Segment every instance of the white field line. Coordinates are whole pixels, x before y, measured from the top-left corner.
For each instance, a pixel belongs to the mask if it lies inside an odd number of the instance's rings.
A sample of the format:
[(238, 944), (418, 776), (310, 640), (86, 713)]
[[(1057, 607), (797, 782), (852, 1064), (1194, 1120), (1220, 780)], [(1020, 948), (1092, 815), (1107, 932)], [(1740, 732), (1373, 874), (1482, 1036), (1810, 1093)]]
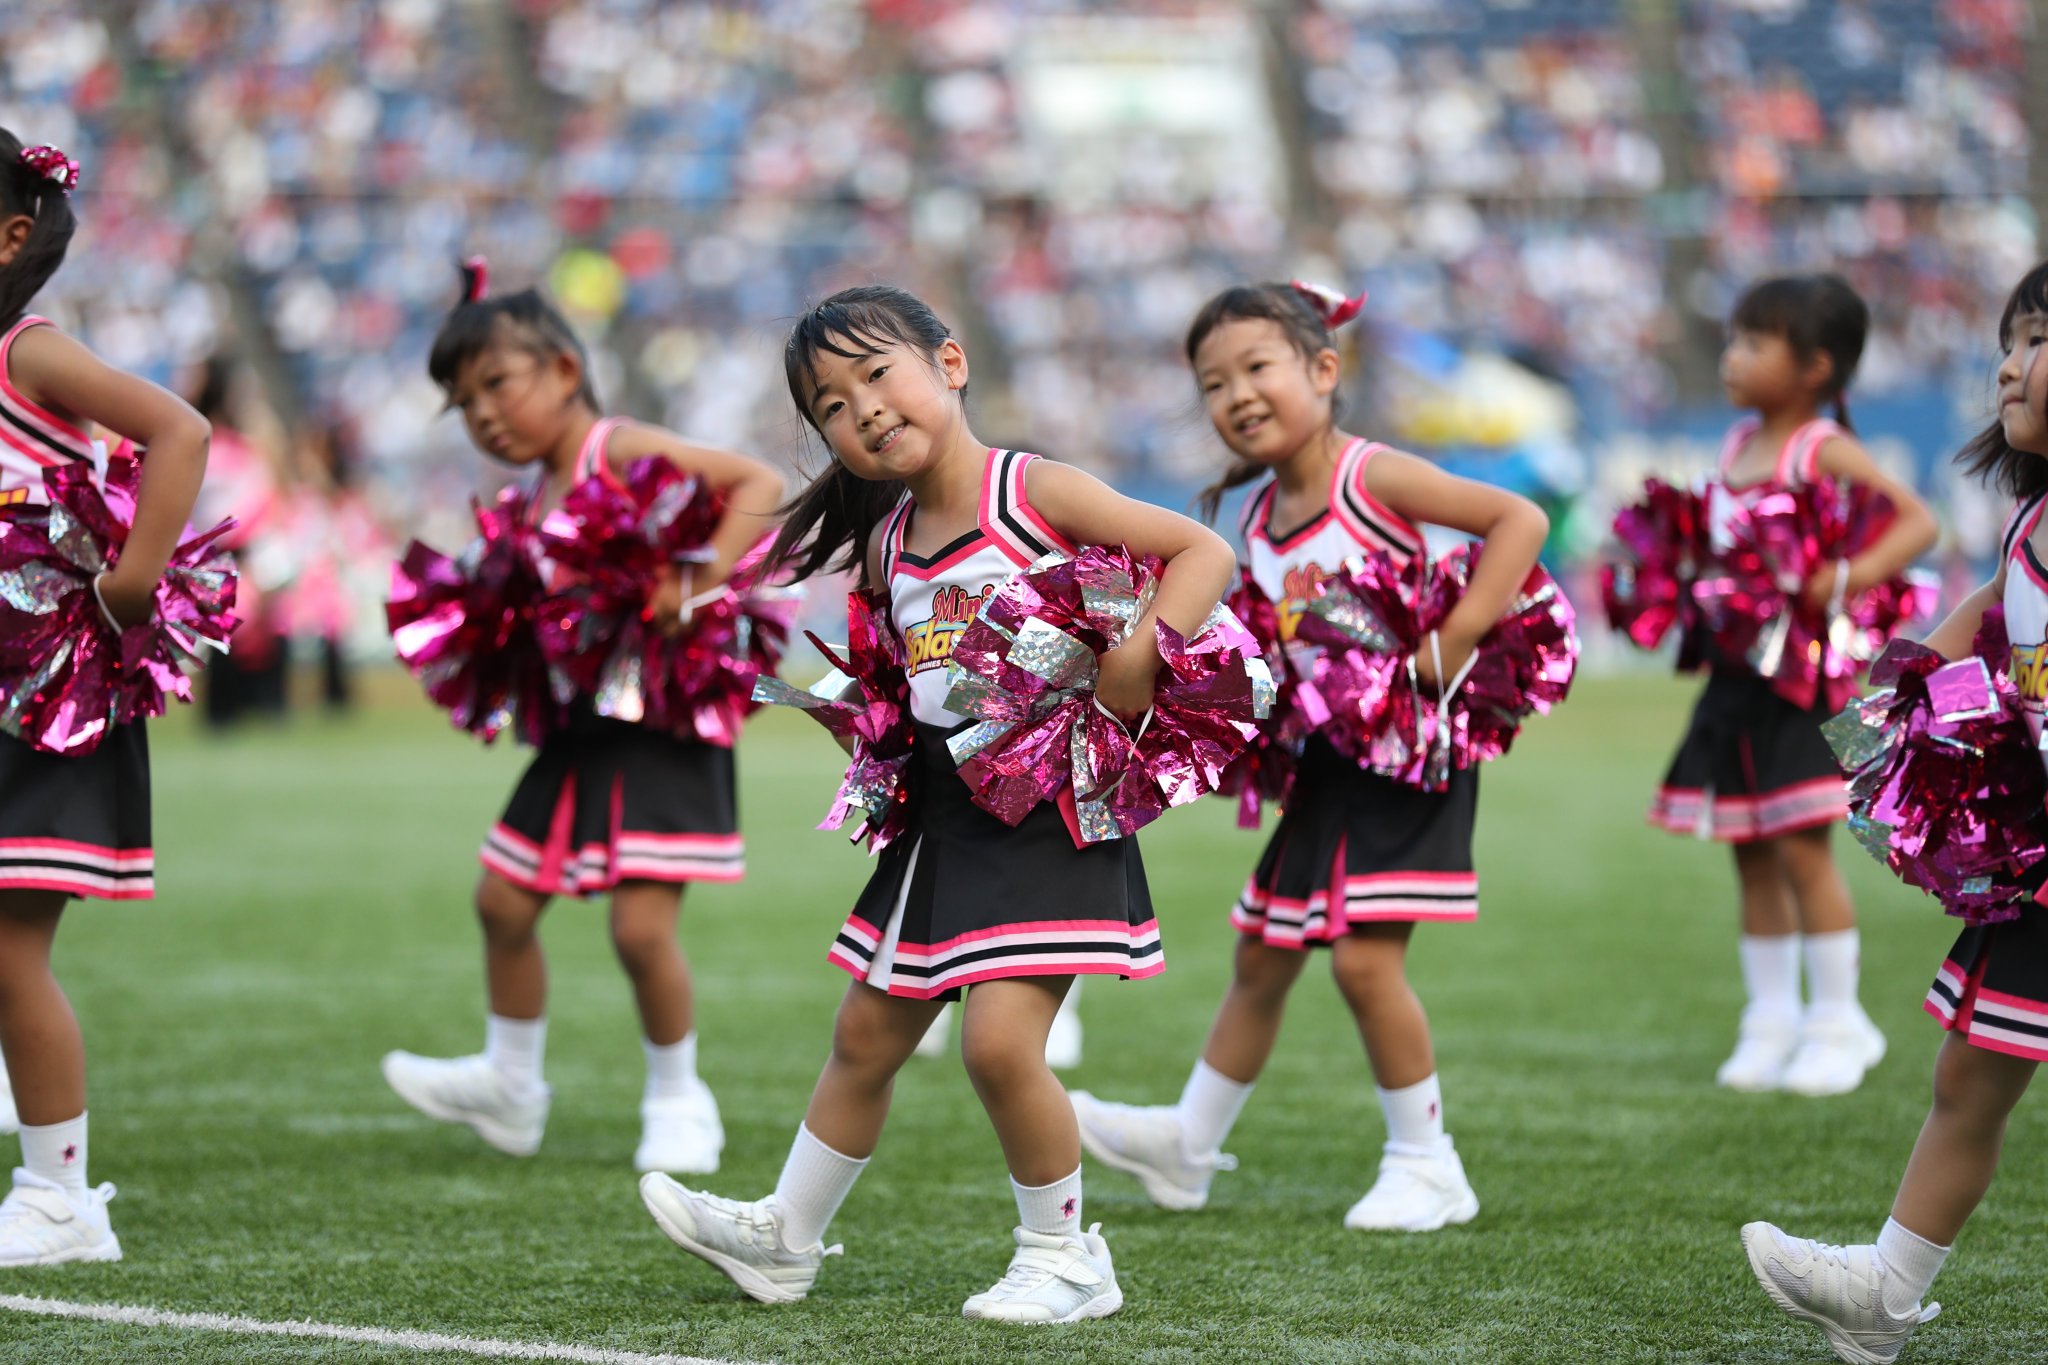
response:
[(713, 1358), (644, 1353), (555, 1343), (472, 1338), (433, 1332), (339, 1325), (305, 1321), (269, 1321), (211, 1313), (182, 1313), (137, 1306), (76, 1302), (17, 1295), (0, 1295), (0, 1310), (40, 1316), (80, 1319), (133, 1326), (294, 1338), (315, 1338), (390, 1347), (396, 1349), (524, 1360), (576, 1362), (580, 1365), (745, 1365)]

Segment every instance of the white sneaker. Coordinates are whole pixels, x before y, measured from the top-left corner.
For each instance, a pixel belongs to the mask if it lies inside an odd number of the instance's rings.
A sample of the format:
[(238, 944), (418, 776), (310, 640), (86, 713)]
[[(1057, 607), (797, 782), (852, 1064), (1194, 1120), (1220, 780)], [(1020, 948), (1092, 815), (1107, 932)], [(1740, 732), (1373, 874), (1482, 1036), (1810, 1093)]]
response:
[(1868, 1071), (1884, 1057), (1887, 1040), (1859, 1006), (1849, 1010), (1826, 1015), (1810, 1012), (1800, 1034), (1798, 1046), (1785, 1068), (1781, 1083), (1785, 1090), (1808, 1096), (1823, 1096), (1847, 1093), (1856, 1089)]
[(1767, 1294), (1785, 1313), (1819, 1327), (1838, 1358), (1853, 1365), (1891, 1365), (1918, 1326), (1934, 1319), (1941, 1312), (1939, 1303), (1916, 1307), (1897, 1317), (1886, 1306), (1882, 1292), (1887, 1270), (1872, 1245), (1841, 1247), (1789, 1236), (1768, 1222), (1752, 1222), (1741, 1228), (1741, 1238), (1753, 1273)]
[(427, 1058), (403, 1051), (392, 1051), (381, 1060), (382, 1075), (401, 1099), (422, 1113), (437, 1120), (467, 1125), (491, 1147), (513, 1156), (530, 1156), (539, 1149), (549, 1108), (551, 1090), (543, 1084), (533, 1096), (517, 1096), (509, 1090), (503, 1077), (481, 1053), (450, 1059)]
[(1076, 982), (1052, 1020), (1046, 1042), (1045, 1057), (1047, 1064), (1054, 1069), (1070, 1069), (1080, 1066), (1083, 1054), (1083, 1031), (1078, 1009), (1078, 982)]
[(1429, 1155), (1386, 1149), (1373, 1187), (1346, 1212), (1343, 1226), (1359, 1230), (1425, 1232), (1471, 1221), (1479, 1212), (1479, 1203), (1448, 1136), (1440, 1153)]
[(949, 1002), (943, 1005), (926, 1032), (915, 1047), (914, 1051), (917, 1056), (929, 1058), (943, 1058), (949, 1050), (950, 1022), (955, 1007)]
[(1169, 1210), (1190, 1211), (1204, 1207), (1214, 1173), (1236, 1169), (1236, 1157), (1217, 1151), (1195, 1156), (1187, 1152), (1177, 1110), (1174, 1106), (1135, 1106), (1099, 1100), (1084, 1090), (1070, 1092), (1084, 1150), (1103, 1164), (1137, 1177), (1154, 1204)]
[(699, 1079), (680, 1097), (642, 1101), (643, 1134), (634, 1158), (635, 1169), (642, 1172), (658, 1171), (703, 1174), (716, 1172), (725, 1138), (719, 1110), (710, 1088)]
[(20, 1167), (13, 1172), (14, 1187), (0, 1206), (0, 1267), (52, 1265), (80, 1261), (121, 1261), (122, 1249), (110, 1226), (105, 1204), (116, 1195), (115, 1186), (107, 1182), (78, 1196)]
[(1002, 1279), (986, 1291), (967, 1298), (962, 1308), (964, 1318), (1030, 1325), (1070, 1323), (1109, 1316), (1122, 1308), (1123, 1298), (1099, 1222), (1080, 1235), (1048, 1236), (1019, 1227), (1013, 1232), (1018, 1246)]
[(765, 1303), (793, 1303), (803, 1300), (814, 1283), (823, 1258), (842, 1254), (842, 1246), (816, 1244), (794, 1251), (784, 1244), (779, 1213), (773, 1196), (748, 1204), (692, 1190), (656, 1171), (643, 1176), (639, 1186), (643, 1202), (659, 1227), (675, 1244), (714, 1266), (750, 1297)]
[(1716, 1072), (1716, 1081), (1720, 1086), (1746, 1092), (1770, 1091), (1780, 1087), (1787, 1066), (1799, 1045), (1801, 1031), (1793, 1021), (1773, 1015), (1759, 1017), (1745, 1010), (1735, 1050)]
[(17, 1132), (19, 1128), (18, 1114), (8, 1078), (4, 1070), (0, 1070), (0, 1136)]

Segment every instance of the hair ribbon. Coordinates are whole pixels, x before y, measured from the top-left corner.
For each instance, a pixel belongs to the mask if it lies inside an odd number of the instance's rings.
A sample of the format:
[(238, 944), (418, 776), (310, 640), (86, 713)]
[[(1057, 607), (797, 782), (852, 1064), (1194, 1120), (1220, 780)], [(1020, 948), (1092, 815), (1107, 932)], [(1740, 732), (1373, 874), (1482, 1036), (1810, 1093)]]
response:
[(465, 303), (480, 303), (487, 297), (489, 285), (488, 259), (480, 253), (466, 259), (463, 264), (466, 286)]
[(1356, 319), (1362, 311), (1367, 298), (1366, 292), (1362, 290), (1354, 296), (1347, 296), (1338, 290), (1297, 279), (1290, 281), (1291, 286), (1323, 321), (1326, 327), (1333, 331)]
[(77, 186), (80, 178), (80, 164), (53, 145), (38, 145), (22, 149), (18, 160), (55, 185), (68, 197)]

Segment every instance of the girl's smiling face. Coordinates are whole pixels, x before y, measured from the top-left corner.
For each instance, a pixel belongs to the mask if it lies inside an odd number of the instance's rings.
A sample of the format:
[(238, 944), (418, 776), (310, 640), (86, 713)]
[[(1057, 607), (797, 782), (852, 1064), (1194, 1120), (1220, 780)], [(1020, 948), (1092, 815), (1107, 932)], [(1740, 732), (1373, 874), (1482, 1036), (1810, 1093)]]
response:
[(2008, 446), (2015, 450), (2048, 457), (2048, 366), (2041, 363), (2044, 352), (2048, 352), (2048, 314), (2024, 311), (2013, 318), (2010, 329), (2010, 345), (1996, 372), (1999, 420)]
[(1280, 323), (1265, 318), (1239, 318), (1220, 323), (1201, 341), (1194, 358), (1194, 369), (1211, 422), (1230, 450), (1244, 460), (1265, 465), (1279, 464), (1296, 454), (1333, 421), (1332, 399), (1340, 376), (1340, 358), (1329, 348), (1305, 356)]
[(865, 480), (909, 479), (930, 468), (965, 425), (961, 393), (968, 381), (968, 361), (960, 345), (949, 337), (932, 356), (884, 338), (838, 338), (850, 356), (823, 350), (812, 358), (811, 393), (807, 396), (806, 413), (834, 454), (852, 473)]

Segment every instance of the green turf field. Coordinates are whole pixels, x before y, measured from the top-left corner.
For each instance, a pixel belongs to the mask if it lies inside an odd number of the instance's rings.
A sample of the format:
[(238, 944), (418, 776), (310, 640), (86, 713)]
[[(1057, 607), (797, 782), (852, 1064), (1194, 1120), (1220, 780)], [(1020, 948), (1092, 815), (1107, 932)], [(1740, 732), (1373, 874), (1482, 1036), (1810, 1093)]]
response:
[[(212, 740), (176, 722), (156, 734), (160, 900), (149, 906), (81, 906), (59, 941), (60, 970), (83, 1017), (91, 1060), (94, 1178), (115, 1181), (124, 1264), (5, 1273), (0, 1293), (762, 1361), (1026, 1359), (1459, 1362), (1818, 1361), (1821, 1339), (1776, 1314), (1749, 1278), (1735, 1229), (1757, 1215), (1836, 1241), (1874, 1235), (1922, 1115), (1937, 1031), (1918, 1006), (1952, 923), (1843, 843), (1865, 920), (1865, 1000), (1893, 1049), (1860, 1093), (1833, 1101), (1720, 1093), (1711, 1083), (1739, 1009), (1731, 871), (1724, 851), (1648, 831), (1640, 812), (1685, 716), (1684, 684), (1593, 681), (1488, 773), (1479, 834), (1485, 910), (1477, 926), (1422, 927), (1413, 972), (1436, 1028), (1448, 1117), (1484, 1209), (1470, 1227), (1417, 1237), (1362, 1236), (1339, 1221), (1370, 1180), (1382, 1132), (1366, 1066), (1340, 1002), (1319, 972), (1304, 976), (1279, 1053), (1228, 1146), (1243, 1160), (1198, 1215), (1156, 1212), (1128, 1178), (1091, 1170), (1086, 1215), (1105, 1224), (1129, 1304), (1111, 1321), (1039, 1331), (964, 1325), (958, 1305), (1002, 1273), (1014, 1213), (998, 1149), (956, 1061), (912, 1061), (879, 1155), (832, 1231), (847, 1247), (802, 1306), (763, 1308), (669, 1245), (642, 1210), (631, 1169), (642, 1067), (634, 1016), (595, 907), (560, 903), (546, 931), (555, 984), (548, 1064), (556, 1105), (542, 1154), (519, 1162), (408, 1111), (384, 1088), (376, 1061), (387, 1048), (466, 1052), (481, 1044), (479, 948), (467, 907), (477, 841), (517, 772), (518, 750), (482, 751), (421, 709)], [(835, 749), (801, 717), (767, 715), (740, 751), (752, 871), (745, 884), (693, 894), (683, 932), (698, 973), (703, 1071), (723, 1105), (730, 1141), (714, 1189), (749, 1198), (770, 1188), (821, 1058), (844, 977), (822, 958), (866, 865), (838, 836), (811, 832), (836, 777)], [(1144, 837), (1170, 968), (1160, 979), (1087, 988), (1087, 1061), (1069, 1080), (1112, 1098), (1172, 1100), (1221, 993), (1231, 935), (1222, 912), (1259, 848), (1214, 801), (1168, 817)], [(2048, 1108), (2038, 1099), (2014, 1120), (2006, 1168), (1935, 1290), (1950, 1311), (1914, 1340), (1912, 1362), (2022, 1361), (2048, 1358), (2043, 1226), (2048, 1224)], [(458, 1359), (390, 1350), (0, 1316), (0, 1360), (359, 1361)]]

